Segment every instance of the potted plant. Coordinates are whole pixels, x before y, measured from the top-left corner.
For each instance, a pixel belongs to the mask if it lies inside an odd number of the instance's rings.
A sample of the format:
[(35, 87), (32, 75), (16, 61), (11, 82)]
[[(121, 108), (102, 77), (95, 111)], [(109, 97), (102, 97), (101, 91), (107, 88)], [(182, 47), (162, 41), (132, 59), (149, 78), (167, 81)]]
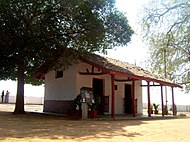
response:
[(78, 94), (74, 100), (73, 105), (74, 109), (71, 110), (71, 115), (70, 113), (71, 117), (77, 118), (81, 118), (82, 116), (82, 104), (81, 100), (82, 98), (80, 93), (79, 96)]
[(79, 96), (78, 94), (74, 100), (74, 106), (76, 110), (81, 110), (82, 105), (81, 100), (82, 98), (80, 93)]
[[(177, 107), (174, 103), (174, 115), (177, 115)], [(172, 106), (170, 110), (173, 111), (173, 107)]]
[(154, 110), (153, 111), (153, 107), (152, 103), (150, 107), (151, 109), (151, 114), (153, 114)]
[(158, 110), (159, 104), (155, 104), (155, 102), (153, 105), (155, 114), (158, 114)]
[(89, 112), (88, 110), (89, 118), (96, 118), (97, 114), (97, 110), (96, 110), (98, 105), (100, 104), (101, 100), (100, 96), (96, 96), (95, 99), (91, 99), (93, 100), (89, 103), (88, 104)]
[[(153, 109), (153, 105), (151, 103), (150, 108), (151, 114), (153, 114), (154, 110)], [(150, 113), (148, 112), (147, 110), (148, 114)]]
[(168, 115), (168, 109), (167, 105), (164, 105), (164, 114), (167, 115)]
[(177, 115), (177, 107), (174, 103), (174, 115)]

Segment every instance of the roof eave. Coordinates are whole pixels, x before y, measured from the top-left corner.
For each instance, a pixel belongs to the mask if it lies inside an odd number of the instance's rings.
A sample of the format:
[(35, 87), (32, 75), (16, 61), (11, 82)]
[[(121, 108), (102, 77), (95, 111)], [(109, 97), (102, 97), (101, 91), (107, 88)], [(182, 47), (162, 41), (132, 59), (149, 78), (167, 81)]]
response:
[(131, 77), (129, 78), (140, 80), (144, 80), (150, 82), (154, 82), (159, 83), (163, 86), (167, 86), (176, 87), (183, 88), (181, 85), (174, 83), (160, 80), (148, 77), (141, 76), (129, 74), (121, 72), (115, 71), (110, 70), (110, 74), (114, 74), (117, 75)]

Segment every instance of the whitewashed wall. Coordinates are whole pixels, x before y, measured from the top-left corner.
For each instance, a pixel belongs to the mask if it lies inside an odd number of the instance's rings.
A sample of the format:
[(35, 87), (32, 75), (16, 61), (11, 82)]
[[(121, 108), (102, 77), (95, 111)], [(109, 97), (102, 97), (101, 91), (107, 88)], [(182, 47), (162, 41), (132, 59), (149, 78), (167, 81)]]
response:
[(76, 65), (69, 67), (69, 69), (63, 72), (63, 77), (61, 78), (55, 78), (56, 72), (53, 70), (47, 73), (45, 77), (45, 100), (73, 100), (75, 98), (76, 94)]
[[(116, 105), (116, 114), (120, 114), (124, 113), (124, 106), (125, 90), (125, 84), (122, 82), (115, 82), (115, 86), (116, 85), (118, 86), (118, 90), (115, 91)], [(141, 81), (136, 81), (135, 84), (135, 88), (136, 92), (135, 92), (136, 94), (135, 99), (137, 99), (137, 112), (138, 114), (142, 114), (143, 110), (142, 111), (143, 106), (142, 101), (142, 92)], [(130, 84), (132, 83), (127, 83)]]
[(90, 69), (88, 70), (91, 71), (91, 66), (85, 63), (81, 63), (79, 64), (78, 64), (76, 72), (76, 94), (78, 95), (80, 93), (80, 89), (83, 87), (90, 87), (91, 89), (92, 85), (92, 80), (93, 76), (91, 75), (80, 75), (79, 72), (86, 72), (86, 69)]
[[(124, 83), (120, 82), (115, 82), (115, 85), (117, 85), (117, 90), (115, 90), (115, 113), (118, 114), (123, 114), (124, 112), (124, 108), (125, 110), (124, 105), (124, 98), (125, 94), (124, 89), (125, 91), (124, 87)], [(110, 91), (111, 89), (111, 82), (110, 84)], [(111, 99), (111, 94), (110, 97)], [(111, 105), (111, 100), (110, 103)]]
[[(81, 75), (77, 72), (86, 72), (86, 69), (88, 69), (90, 73), (91, 71), (91, 65), (84, 63), (80, 63), (77, 67), (76, 87), (76, 94), (79, 94), (80, 92), (80, 88), (83, 87), (92, 87), (93, 78), (96, 78), (103, 79), (104, 85), (104, 96), (109, 96), (109, 115), (111, 112), (111, 77), (109, 74), (103, 75)], [(125, 85), (124, 82), (115, 82), (115, 85), (119, 86), (117, 90), (115, 90), (115, 113), (118, 114), (123, 114), (124, 112), (124, 101), (125, 91), (124, 93), (125, 87), (124, 89)], [(142, 92), (141, 81), (136, 81), (136, 97), (138, 100), (138, 104), (137, 113), (142, 114)], [(94, 72), (96, 73), (100, 72), (95, 67)]]
[[(104, 80), (103, 81), (104, 88), (103, 93), (104, 96), (109, 96), (109, 115), (111, 112), (111, 77), (109, 74), (101, 75), (80, 75), (79, 72), (83, 72), (85, 73), (87, 69), (91, 72), (92, 72), (92, 66), (86, 63), (81, 62), (77, 65), (75, 65), (71, 67), (67, 70), (63, 72), (63, 78), (55, 78), (56, 73), (55, 71), (51, 71), (46, 74), (45, 78), (45, 100), (60, 100), (58, 101), (65, 100), (72, 100), (80, 93), (80, 89), (83, 87), (88, 87), (92, 88), (93, 78), (96, 78)], [(125, 83), (123, 82), (114, 82), (116, 83), (114, 84), (118, 86), (118, 88), (115, 92), (115, 113), (118, 114), (123, 114), (124, 112), (124, 101), (125, 91), (124, 93), (125, 87)], [(138, 106), (137, 111), (138, 113), (142, 113), (142, 91), (141, 82), (137, 81), (139, 82), (136, 82), (136, 97), (138, 100)], [(96, 68), (94, 68), (94, 73), (100, 73), (101, 71)]]
[[(91, 72), (91, 67), (92, 69), (91, 65), (90, 65), (86, 63), (80, 63), (77, 68), (77, 73), (78, 71), (76, 82), (77, 94), (81, 93), (80, 92), (80, 89), (83, 87), (88, 87), (92, 88), (93, 78), (102, 79), (103, 79), (103, 83), (104, 87), (102, 88), (104, 88), (103, 93), (104, 96), (109, 96), (109, 115), (111, 111), (111, 105), (110, 107), (111, 103), (111, 76), (107, 74), (103, 75), (80, 75), (79, 72), (86, 72), (86, 68), (87, 69)], [(99, 70), (95, 68), (94, 71), (96, 73), (100, 72), (101, 71), (97, 71)]]
[(136, 81), (135, 83), (136, 89), (135, 87), (136, 92), (137, 106), (137, 112), (138, 114), (142, 114), (143, 112), (143, 102), (142, 104), (143, 100), (142, 96), (143, 98), (142, 93), (142, 86), (141, 88), (142, 81)]

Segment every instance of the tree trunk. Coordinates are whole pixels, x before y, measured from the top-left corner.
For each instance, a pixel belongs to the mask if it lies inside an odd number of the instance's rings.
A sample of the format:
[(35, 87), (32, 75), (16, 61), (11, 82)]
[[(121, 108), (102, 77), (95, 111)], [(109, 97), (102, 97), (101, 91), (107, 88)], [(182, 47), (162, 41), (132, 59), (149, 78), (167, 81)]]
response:
[(18, 63), (18, 72), (17, 87), (17, 92), (16, 101), (14, 113), (18, 114), (22, 114), (25, 113), (24, 108), (24, 60), (19, 60)]

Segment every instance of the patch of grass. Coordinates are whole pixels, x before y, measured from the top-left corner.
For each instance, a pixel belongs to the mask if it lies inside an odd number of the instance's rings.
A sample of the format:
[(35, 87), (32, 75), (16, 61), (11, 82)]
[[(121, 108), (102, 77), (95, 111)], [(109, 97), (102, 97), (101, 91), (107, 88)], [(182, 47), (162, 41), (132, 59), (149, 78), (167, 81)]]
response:
[(187, 115), (183, 113), (180, 113), (179, 116), (182, 117), (186, 117)]

